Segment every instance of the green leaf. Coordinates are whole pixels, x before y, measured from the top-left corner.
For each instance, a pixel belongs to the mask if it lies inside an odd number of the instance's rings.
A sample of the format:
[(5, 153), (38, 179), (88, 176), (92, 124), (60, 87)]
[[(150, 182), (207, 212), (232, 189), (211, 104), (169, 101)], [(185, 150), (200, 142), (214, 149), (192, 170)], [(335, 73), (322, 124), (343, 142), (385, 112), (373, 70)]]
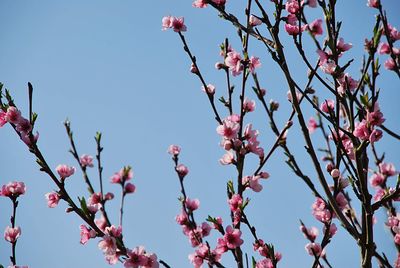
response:
[(102, 135), (102, 133), (100, 132), (96, 132), (95, 139), (97, 143), (100, 143)]
[(364, 94), (366, 95), (361, 95), (360, 98), (361, 103), (368, 107), (369, 105), (369, 100), (368, 93)]
[(252, 267), (255, 268), (256, 268), (256, 261), (254, 257), (252, 257)]
[(84, 215), (91, 215), (90, 211), (88, 210), (86, 201), (84, 197), (83, 196), (81, 200), (78, 196), (78, 199), (80, 203), (82, 211), (86, 214)]
[(234, 186), (233, 185), (233, 181), (231, 180), (230, 179), (227, 183), (227, 188), (231, 194), (235, 194)]

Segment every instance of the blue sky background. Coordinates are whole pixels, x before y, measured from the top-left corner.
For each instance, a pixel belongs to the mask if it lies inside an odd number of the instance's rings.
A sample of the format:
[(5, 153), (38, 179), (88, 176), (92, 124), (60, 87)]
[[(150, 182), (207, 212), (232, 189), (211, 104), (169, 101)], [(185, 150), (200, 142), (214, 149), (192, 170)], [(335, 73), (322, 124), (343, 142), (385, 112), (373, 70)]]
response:
[[(52, 168), (61, 163), (76, 165), (68, 152), (69, 145), (62, 122), (67, 118), (71, 120), (79, 153), (95, 154), (94, 135), (96, 131), (103, 131), (103, 165), (106, 180), (124, 165), (133, 165), (137, 193), (127, 197), (125, 210), (124, 231), (126, 243), (129, 247), (143, 245), (174, 267), (190, 267), (187, 257), (193, 250), (173, 218), (179, 211), (179, 183), (173, 171), (172, 162), (166, 150), (170, 143), (180, 144), (183, 148), (181, 159), (190, 169), (190, 175), (185, 179), (189, 196), (200, 199), (201, 205), (196, 217), (199, 222), (208, 215), (221, 216), (228, 222), (229, 214), (225, 191), (226, 181), (235, 175), (233, 167), (224, 167), (217, 162), (224, 152), (218, 145), (220, 139), (215, 131), (216, 125), (206, 98), (196, 77), (188, 72), (190, 63), (175, 32), (161, 32), (161, 18), (166, 15), (185, 16), (188, 29), (186, 36), (207, 81), (217, 86), (217, 96), (225, 95), (224, 74), (213, 69), (214, 63), (220, 60), (218, 45), (228, 36), (235, 49), (240, 49), (235, 30), (227, 23), (221, 20), (213, 9), (193, 9), (190, 1), (177, 0), (163, 1), (58, 1), (8, 1), (1, 1), (0, 81), (12, 92), (18, 105), (27, 116), (27, 81), (34, 85), (34, 109), (39, 115), (36, 127), (40, 133), (39, 146)], [(24, 180), (27, 186), (27, 194), (21, 198), (16, 224), (22, 227), (22, 237), (18, 240), (17, 259), (20, 265), (26, 264), (33, 268), (108, 267), (97, 247), (97, 241), (91, 241), (85, 246), (79, 245), (79, 227), (81, 220), (75, 215), (65, 214), (63, 204), (54, 209), (48, 209), (43, 195), (55, 188), (50, 179), (39, 171), (34, 159), (8, 125), (0, 130), (0, 185), (12, 180)], [(313, 259), (304, 252), (305, 239), (298, 229), (300, 217), (309, 226), (322, 226), (312, 218), (310, 207), (314, 199), (304, 185), (286, 166), (284, 154), (279, 150), (265, 167), (272, 177), (263, 183), (265, 189), (260, 193), (247, 193), (252, 200), (248, 210), (249, 217), (263, 239), (274, 244), (283, 255), (280, 267), (309, 267)], [(366, 0), (338, 2), (338, 18), (343, 20), (342, 36), (355, 46), (342, 61), (355, 57), (355, 61), (348, 71), (357, 79), (362, 58), (363, 39), (370, 36), (376, 11), (366, 7)], [(268, 91), (268, 97), (280, 101), (281, 107), (277, 114), (281, 127), (291, 108), (286, 99), (287, 86), (279, 70), (273, 63), (260, 44), (250, 40), (250, 53), (260, 57), (263, 65), (259, 72), (260, 82)], [(386, 125), (399, 132), (399, 84), (395, 75), (382, 70), (382, 75), (378, 82), (381, 89), (381, 106), (387, 120)], [(355, 242), (340, 228), (337, 235), (327, 249), (327, 255), (334, 267), (358, 267), (359, 254)], [(305, 152), (295, 124), (289, 133), (288, 142), (307, 174), (315, 180), (315, 176)], [(246, 119), (261, 131), (260, 141), (267, 149), (274, 143), (274, 136), (268, 128), (265, 114), (259, 108)], [(385, 212), (378, 211), (378, 223), (375, 227), (378, 246), (393, 260), (396, 254), (389, 234), (383, 225)], [(288, 60), (294, 75), (301, 85), (305, 84), (307, 69), (291, 46), (290, 38), (284, 38)], [(398, 142), (386, 136), (379, 145), (379, 152), (386, 151), (387, 160), (400, 167)], [(68, 188), (74, 196), (83, 196), (85, 188), (79, 172), (68, 180)], [(400, 27), (398, 12), (400, 5), (397, 0), (385, 0), (384, 4), (393, 25)], [(3, 198), (0, 202), (0, 231), (8, 225), (11, 212), (11, 202)], [(0, 264), (9, 265), (10, 244), (0, 239)], [(227, 7), (230, 12), (243, 12), (243, 1), (231, 1)], [(117, 223), (119, 198), (110, 204), (112, 218)], [(311, 58), (316, 59), (315, 50), (307, 40), (306, 49)], [(321, 97), (330, 97), (316, 82), (314, 86)], [(250, 255), (254, 253), (248, 238), (243, 249)], [(227, 254), (223, 261), (227, 268), (233, 266), (231, 256)], [(108, 183), (105, 189), (118, 193), (119, 187)], [(97, 183), (96, 170), (90, 170), (91, 179)], [(213, 247), (218, 236), (214, 234), (208, 239)], [(255, 158), (248, 165), (248, 173), (255, 168)], [(321, 15), (311, 10), (310, 20)], [(317, 133), (314, 137), (317, 144), (321, 137)], [(267, 10), (273, 9), (266, 0)], [(307, 118), (313, 114), (306, 109)], [(240, 80), (233, 80), (239, 87)], [(250, 99), (256, 97), (249, 92)]]

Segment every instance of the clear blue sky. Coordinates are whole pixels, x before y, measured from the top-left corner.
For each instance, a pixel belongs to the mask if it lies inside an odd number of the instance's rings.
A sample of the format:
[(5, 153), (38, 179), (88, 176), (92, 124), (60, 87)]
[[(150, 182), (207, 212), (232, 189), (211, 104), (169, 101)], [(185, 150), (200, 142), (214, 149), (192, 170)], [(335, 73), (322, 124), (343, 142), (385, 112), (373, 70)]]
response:
[[(222, 167), (218, 162), (223, 153), (209, 106), (197, 79), (187, 71), (190, 65), (176, 33), (161, 31), (161, 18), (165, 15), (185, 16), (188, 29), (187, 38), (208, 82), (216, 85), (218, 97), (225, 94), (224, 76), (213, 68), (214, 64), (219, 59), (218, 45), (228, 36), (235, 48), (239, 49), (235, 30), (227, 23), (221, 20), (213, 9), (193, 9), (190, 1), (177, 0), (163, 1), (88, 1), (6, 1), (0, 2), (1, 17), (0, 30), (0, 80), (12, 93), (18, 105), (27, 113), (27, 81), (34, 85), (34, 111), (38, 113), (37, 129), (40, 133), (39, 145), (51, 166), (55, 168), (60, 163), (76, 165), (68, 152), (69, 146), (62, 122), (68, 117), (72, 123), (79, 152), (95, 155), (94, 133), (102, 130), (105, 150), (103, 155), (104, 173), (106, 179), (125, 165), (132, 165), (135, 173), (136, 194), (127, 197), (124, 230), (126, 243), (130, 248), (141, 244), (175, 267), (191, 267), (186, 256), (193, 251), (174, 218), (179, 211), (179, 185), (166, 150), (169, 144), (176, 143), (183, 147), (182, 160), (191, 170), (186, 180), (189, 197), (201, 199), (201, 207), (196, 216), (198, 221), (210, 215), (223, 217), (228, 222), (228, 207), (226, 203), (225, 182), (234, 175), (233, 167)], [(81, 222), (76, 215), (64, 214), (65, 204), (53, 209), (48, 209), (43, 195), (55, 188), (50, 179), (39, 171), (34, 159), (7, 125), (0, 130), (0, 185), (12, 180), (24, 180), (27, 186), (27, 195), (21, 198), (17, 221), (22, 229), (22, 237), (18, 242), (17, 253), (18, 263), (28, 265), (32, 268), (108, 267), (94, 240), (86, 246), (79, 245), (79, 226)], [(300, 217), (308, 225), (322, 226), (311, 217), (310, 209), (313, 199), (310, 193), (285, 165), (283, 152), (278, 151), (265, 168), (272, 176), (264, 185), (264, 192), (248, 194), (252, 202), (248, 209), (249, 216), (263, 239), (274, 244), (284, 256), (280, 267), (309, 267), (313, 259), (304, 252), (305, 240), (298, 229)], [(362, 56), (363, 39), (371, 33), (375, 11), (366, 7), (366, 0), (339, 1), (337, 14), (343, 21), (342, 36), (354, 45), (351, 55), (356, 59), (350, 70), (352, 75), (357, 78)], [(278, 115), (281, 120), (287, 117), (290, 107), (286, 100), (287, 87), (280, 72), (259, 44), (250, 41), (250, 53), (260, 57), (263, 65), (259, 72), (260, 80), (271, 98), (280, 101), (281, 107)], [(399, 84), (395, 75), (383, 72), (379, 82), (382, 98), (381, 104), (388, 126), (399, 132)], [(359, 257), (355, 242), (348, 238), (342, 228), (326, 251), (334, 267), (357, 267)], [(379, 212), (376, 230), (378, 246), (394, 259), (395, 250), (390, 241), (390, 235), (383, 226), (383, 212)], [(249, 118), (261, 132), (260, 141), (267, 148), (273, 143), (274, 139), (261, 110)], [(290, 46), (290, 41), (285, 44), (294, 75), (303, 85), (307, 69)], [(379, 151), (387, 150), (387, 158), (400, 168), (399, 144), (387, 136), (380, 145)], [(306, 167), (310, 165), (296, 131), (290, 130), (288, 141), (298, 156), (299, 162)], [(384, 1), (391, 23), (400, 29), (400, 3), (395, 0)], [(68, 188), (75, 197), (84, 194), (84, 184), (78, 173), (68, 181)], [(3, 198), (0, 202), (0, 232), (8, 223), (12, 204)], [(0, 238), (0, 263), (8, 266), (9, 244)], [(227, 9), (234, 12), (242, 10), (238, 1), (230, 0)], [(248, 238), (244, 250), (253, 255), (252, 247)], [(228, 268), (232, 265), (231, 256), (223, 260)], [(116, 192), (119, 187), (107, 184), (107, 189)], [(315, 59), (315, 48), (307, 47), (309, 53)], [(214, 246), (217, 237), (213, 234), (208, 241)], [(304, 169), (313, 179), (315, 175), (310, 168)], [(111, 206), (116, 211), (119, 201), (115, 200)], [(89, 173), (95, 181), (97, 173), (93, 170)], [(111, 213), (117, 223), (117, 213)], [(312, 12), (312, 19), (319, 15)], [(249, 168), (256, 163), (250, 161)], [(321, 96), (328, 96), (321, 90)]]

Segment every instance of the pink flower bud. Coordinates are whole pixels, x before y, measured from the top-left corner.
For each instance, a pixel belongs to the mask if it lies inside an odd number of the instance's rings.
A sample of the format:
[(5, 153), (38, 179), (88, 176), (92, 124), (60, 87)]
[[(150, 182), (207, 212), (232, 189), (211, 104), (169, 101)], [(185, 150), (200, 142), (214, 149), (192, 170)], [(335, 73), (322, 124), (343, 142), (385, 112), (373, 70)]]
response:
[(170, 145), (168, 149), (168, 153), (174, 156), (178, 156), (181, 150), (181, 148), (177, 145)]
[(91, 167), (95, 166), (93, 164), (93, 157), (89, 155), (88, 155), (85, 154), (80, 157), (80, 164), (84, 167)]
[(75, 167), (73, 167), (65, 165), (58, 165), (56, 168), (57, 173), (58, 173), (62, 180), (63, 180), (68, 177), (69, 177), (74, 174), (75, 170)]
[(59, 202), (60, 198), (59, 194), (55, 192), (50, 192), (52, 193), (47, 193), (45, 196), (47, 200), (47, 204), (49, 208), (53, 208), (57, 206)]
[(127, 183), (125, 186), (125, 193), (129, 194), (130, 193), (134, 193), (136, 188), (134, 184), (130, 183)]
[(114, 198), (114, 194), (110, 192), (108, 192), (108, 194), (107, 192), (104, 198), (104, 199), (108, 201), (113, 199)]
[(340, 174), (340, 171), (337, 169), (333, 169), (330, 174), (334, 179), (335, 179), (339, 178)]
[(252, 15), (251, 15), (249, 19), (249, 22), (250, 26), (257, 26), (262, 24), (262, 21), (258, 18)]
[(184, 177), (189, 173), (189, 169), (184, 165), (183, 164), (179, 164), (176, 168), (177, 173), (178, 171), (179, 176), (183, 178)]
[(9, 106), (5, 115), (5, 117), (6, 121), (10, 123), (17, 124), (21, 118), (21, 113), (16, 107), (12, 106)]
[(194, 64), (192, 63), (190, 68), (190, 72), (196, 74), (198, 73), (198, 70)]
[(18, 239), (21, 234), (21, 228), (19, 227), (11, 228), (13, 227), (7, 226), (5, 230), (4, 235), (5, 240), (11, 243), (15, 243), (17, 239)]

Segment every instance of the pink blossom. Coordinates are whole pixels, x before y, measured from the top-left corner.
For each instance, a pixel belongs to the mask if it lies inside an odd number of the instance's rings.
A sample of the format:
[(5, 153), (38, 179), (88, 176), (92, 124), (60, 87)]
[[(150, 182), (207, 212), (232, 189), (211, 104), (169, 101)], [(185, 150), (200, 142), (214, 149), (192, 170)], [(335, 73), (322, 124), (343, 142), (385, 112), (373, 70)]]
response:
[(203, 8), (207, 7), (207, 0), (195, 0), (192, 4), (193, 7), (199, 8)]
[(343, 38), (339, 38), (338, 42), (337, 40), (337, 44), (336, 46), (338, 51), (343, 52), (347, 51), (352, 48), (353, 45), (350, 43), (345, 43)]
[(134, 184), (130, 183), (128, 183), (125, 185), (124, 192), (128, 194), (133, 193), (134, 193), (136, 188)]
[(230, 164), (235, 163), (235, 159), (233, 153), (231, 151), (227, 151), (222, 157), (219, 161), (222, 165), (228, 165)]
[(187, 235), (192, 246), (193, 247), (200, 245), (203, 232), (201, 226), (198, 226), (194, 229), (190, 227), (186, 226), (183, 226), (183, 231), (185, 235)]
[(106, 219), (102, 216), (100, 219), (96, 219), (94, 220), (97, 227), (104, 232), (106, 227), (107, 227), (107, 223)]
[(256, 243), (253, 243), (253, 249), (258, 252), (261, 256), (265, 257), (269, 256), (270, 253), (269, 252), (268, 246), (266, 245), (262, 239), (259, 239), (254, 242)]
[(348, 204), (348, 202), (346, 198), (342, 192), (340, 192), (336, 195), (335, 199), (340, 209), (343, 210)]
[(181, 164), (179, 164), (176, 168), (177, 173), (178, 173), (181, 178), (185, 177), (189, 172), (189, 170), (185, 165)]
[(146, 254), (145, 250), (143, 246), (138, 246), (140, 247), (136, 247), (132, 250), (128, 250), (127, 254), (129, 258), (124, 262), (124, 267), (127, 268), (137, 268), (140, 266), (146, 265), (147, 261), (148, 261), (146, 256), (144, 255)]
[(102, 237), (103, 238), (98, 244), (99, 249), (100, 249), (107, 255), (113, 255), (116, 253), (117, 247), (115, 238), (107, 234)]
[(394, 242), (398, 245), (400, 245), (400, 234), (396, 234), (394, 238)]
[(165, 16), (164, 18), (163, 16), (162, 23), (162, 30), (167, 30), (167, 29), (172, 27), (172, 21), (173, 17), (171, 16)]
[(384, 119), (383, 114), (380, 110), (380, 108), (378, 102), (376, 102), (374, 106), (374, 110), (372, 112), (368, 111), (367, 110), (367, 114), (366, 119), (369, 124), (373, 126), (379, 126), (383, 124), (384, 121), (385, 123), (385, 117)]
[(256, 109), (255, 108), (256, 105), (254, 100), (250, 100), (247, 98), (245, 98), (243, 104), (243, 110), (246, 112), (252, 112)]
[(22, 133), (25, 134), (29, 133), (32, 129), (32, 125), (31, 125), (29, 120), (26, 119), (21, 116), (19, 120), (16, 124), (16, 128), (18, 132), (22, 134)]
[[(329, 236), (332, 237), (337, 233), (337, 225), (336, 227), (335, 223), (331, 223), (329, 230)], [(326, 232), (326, 228), (324, 225), (324, 233)]]
[(316, 237), (319, 235), (319, 231), (318, 228), (314, 227), (312, 227), (308, 229), (303, 225), (302, 226), (301, 224), (300, 229), (303, 233), (306, 238), (312, 241), (315, 241)]
[(62, 165), (58, 165), (56, 168), (57, 173), (58, 173), (62, 180), (73, 175), (75, 171), (75, 167), (68, 166), (64, 164)]
[(211, 231), (211, 227), (208, 223), (204, 222), (203, 222), (201, 226), (200, 225), (202, 236), (203, 237), (205, 237), (209, 235)]
[(5, 118), (6, 121), (10, 123), (16, 124), (20, 121), (21, 117), (21, 113), (16, 107), (12, 106), (11, 106), (9, 107), (8, 107), (7, 111), (4, 118)]
[(320, 66), (321, 70), (325, 73), (327, 74), (331, 74), (335, 73), (336, 69), (336, 63), (333, 61), (328, 61), (328, 62)]
[(378, 49), (378, 53), (382, 55), (383, 54), (390, 54), (390, 47), (388, 43), (381, 42), (379, 45)]
[(21, 133), (21, 139), (26, 145), (30, 147), (31, 145), (32, 147), (32, 142), (35, 143), (36, 143), (39, 137), (39, 133), (37, 131), (36, 134), (34, 136), (33, 135), (31, 140), (31, 134), (29, 133)]
[(101, 203), (102, 198), (101, 193), (93, 193), (88, 199), (88, 204), (97, 204)]
[(393, 59), (391, 58), (390, 58), (386, 60), (384, 64), (384, 67), (388, 70), (394, 70), (396, 66), (396, 65)]
[(320, 108), (323, 112), (327, 113), (331, 113), (329, 112), (334, 111), (335, 107), (335, 101), (331, 99), (328, 99), (321, 103)]
[(133, 177), (133, 172), (131, 167), (129, 166), (125, 167), (123, 167), (119, 172), (115, 173), (114, 174), (110, 179), (111, 183), (120, 184), (121, 184), (132, 179)]
[(341, 77), (338, 79), (337, 79), (339, 84), (338, 91), (339, 94), (344, 95), (348, 89), (351, 93), (352, 92), (356, 89), (358, 85), (358, 81), (353, 79), (348, 73), (346, 73)]
[(229, 207), (230, 205), (230, 210), (233, 212), (237, 210), (240, 210), (242, 205), (243, 201), (242, 197), (238, 194), (234, 194), (228, 201)]
[(233, 115), (230, 115), (225, 119), (236, 123), (238, 123), (240, 122), (240, 115), (236, 114), (231, 114)]
[(5, 230), (4, 235), (5, 240), (11, 243), (15, 243), (17, 239), (18, 239), (21, 234), (21, 228), (19, 227), (11, 228), (13, 227), (7, 226)]
[(178, 156), (179, 155), (181, 150), (180, 146), (176, 145), (170, 145), (168, 148), (168, 153), (174, 156)]
[(386, 194), (385, 190), (381, 188), (377, 188), (376, 192), (373, 198), (376, 201), (378, 201), (382, 199)]
[(249, 19), (249, 22), (250, 26), (257, 26), (262, 24), (262, 21), (260, 19), (253, 15), (251, 15)]
[(214, 95), (215, 93), (215, 86), (211, 84), (208, 84), (206, 89), (205, 87), (204, 89), (204, 85), (202, 88), (202, 91), (210, 95)]
[(236, 76), (240, 74), (243, 70), (243, 66), (241, 62), (242, 60), (241, 55), (237, 52), (233, 50), (232, 51), (227, 53), (227, 57), (225, 59), (225, 64), (231, 71), (233, 76)]
[(309, 24), (309, 30), (311, 34), (315, 36), (318, 35), (322, 35), (323, 33), (322, 25), (323, 23), (322, 19), (318, 19)]
[(187, 209), (191, 211), (197, 210), (200, 204), (200, 201), (198, 199), (194, 199), (192, 200), (188, 198), (186, 198), (185, 204)]
[(26, 186), (25, 186), (24, 182), (20, 182), (12, 181), (14, 182), (10, 182), (5, 185), (2, 186), (0, 190), (0, 196), (9, 197), (17, 197), (21, 195), (25, 194), (26, 190)]
[(361, 139), (362, 140), (366, 140), (369, 138), (370, 134), (370, 132), (367, 126), (367, 122), (364, 120), (360, 121), (362, 122), (356, 123), (355, 128), (353, 132), (353, 135), (356, 137)]
[(367, 5), (369, 7), (375, 8), (379, 8), (380, 2), (380, 0), (368, 0)]
[(146, 260), (142, 267), (145, 268), (159, 268), (159, 264), (157, 260), (157, 255), (153, 253), (149, 254), (145, 254)]
[(386, 180), (384, 176), (382, 174), (378, 173), (375, 173), (371, 176), (370, 181), (371, 185), (375, 187), (381, 186)]
[(299, 7), (298, 0), (288, 0), (285, 5), (286, 10), (290, 13), (293, 14), (297, 13), (299, 11)]
[(59, 194), (55, 192), (49, 192), (51, 193), (47, 193), (45, 196), (47, 200), (47, 204), (49, 208), (53, 208), (57, 206), (59, 202), (60, 198)]
[(200, 244), (198, 248), (195, 252), (195, 253), (189, 255), (188, 257), (191, 263), (196, 267), (200, 268), (202, 265), (205, 259), (208, 255), (209, 247), (206, 245), (208, 244)]
[(93, 157), (89, 155), (85, 154), (83, 154), (80, 158), (80, 163), (82, 167), (93, 167)]
[(98, 212), (97, 211), (101, 209), (102, 205), (103, 204), (98, 203), (92, 204), (94, 203), (88, 203), (87, 206), (88, 210), (92, 213), (94, 214)]
[(383, 132), (381, 130), (377, 129), (373, 129), (370, 136), (369, 137), (369, 141), (372, 143), (379, 141), (382, 137), (383, 136)]
[(394, 27), (390, 24), (388, 24), (388, 28), (390, 37), (391, 38), (393, 42), (399, 40), (400, 40), (400, 32)]
[(180, 225), (186, 225), (188, 222), (188, 217), (185, 211), (183, 209), (180, 214), (178, 214), (175, 218), (176, 222)]
[(308, 122), (308, 125), (307, 126), (310, 133), (311, 134), (315, 132), (318, 127), (318, 125), (315, 119), (313, 118), (315, 117), (311, 117)]
[(4, 126), (7, 122), (6, 117), (6, 113), (1, 110), (0, 111), (0, 127)]
[[(255, 142), (259, 133), (257, 130), (253, 130), (252, 128), (252, 124), (249, 124), (245, 126), (244, 133), (243, 135), (246, 140), (253, 142)], [(246, 110), (251, 110), (251, 108), (253, 105), (253, 104), (250, 105), (247, 103), (243, 105), (248, 107), (248, 108), (243, 109)], [(247, 99), (245, 99), (245, 102), (249, 102), (249, 100)], [(253, 111), (255, 109), (253, 108), (252, 108)], [(255, 107), (255, 102), (254, 104)], [(249, 107), (247, 106), (251, 106)]]
[(118, 238), (116, 237), (121, 237), (122, 233), (122, 226), (119, 226), (117, 227), (113, 225), (110, 226), (105, 228), (105, 233), (109, 235)]
[(313, 211), (312, 212), (313, 216), (318, 220), (324, 223), (329, 222), (331, 219), (332, 215), (326, 204), (324, 200), (320, 198), (317, 198), (313, 204), (312, 207)]
[(107, 254), (106, 253), (105, 258), (108, 263), (108, 264), (113, 265), (117, 264), (119, 260), (118, 254)]
[[(293, 103), (293, 99), (290, 89), (287, 93), (287, 99), (292, 103)], [(302, 96), (302, 93), (296, 90), (296, 98), (298, 102), (299, 102)]]
[(184, 18), (182, 17), (173, 17), (172, 22), (172, 27), (175, 32), (185, 32), (187, 29), (186, 25), (184, 23)]
[(261, 67), (261, 63), (258, 57), (256, 57), (252, 56), (251, 58), (250, 56), (249, 63), (249, 68), (250, 72), (254, 73), (256, 68), (257, 68)]
[(242, 178), (242, 184), (250, 188), (255, 192), (260, 192), (263, 188), (263, 187), (259, 182), (260, 177), (258, 176), (246, 176)]
[(239, 131), (239, 124), (230, 120), (224, 119), (222, 125), (219, 125), (216, 130), (217, 130), (217, 133), (222, 136), (226, 139), (232, 139), (236, 137)]
[(241, 231), (238, 229), (233, 229), (230, 225), (226, 227), (226, 231), (225, 234), (223, 238), (226, 243), (227, 248), (232, 249), (234, 249), (242, 245), (243, 244), (243, 240), (239, 237), (241, 237)]
[(266, 258), (264, 259), (263, 259), (257, 262), (255, 267), (258, 268), (274, 268), (273, 262), (272, 262), (270, 258)]
[(294, 14), (288, 14), (288, 16), (286, 18), (286, 22), (289, 24), (294, 26), (297, 25), (298, 20), (296, 15)]
[(95, 238), (96, 236), (96, 231), (92, 230), (94, 229), (87, 228), (84, 224), (80, 225), (80, 237), (81, 235), (80, 243), (84, 245), (85, 244), (87, 243), (90, 238)]
[(381, 162), (379, 165), (379, 169), (382, 174), (386, 176), (391, 176), (396, 175), (397, 171), (396, 173), (395, 167), (393, 163), (389, 163)]
[(297, 25), (292, 25), (287, 23), (283, 26), (285, 27), (285, 31), (290, 35), (297, 35), (301, 32), (302, 32), (307, 29), (308, 26), (306, 25), (301, 26), (301, 27)]
[(318, 243), (310, 243), (306, 244), (305, 248), (309, 255), (314, 256), (314, 255), (316, 256), (320, 256), (322, 252), (322, 249), (320, 244)]
[(329, 58), (329, 54), (327, 54), (327, 53), (323, 51), (318, 49), (317, 51), (316, 51), (319, 56), (319, 65), (321, 66), (325, 64), (325, 62), (326, 64)]

